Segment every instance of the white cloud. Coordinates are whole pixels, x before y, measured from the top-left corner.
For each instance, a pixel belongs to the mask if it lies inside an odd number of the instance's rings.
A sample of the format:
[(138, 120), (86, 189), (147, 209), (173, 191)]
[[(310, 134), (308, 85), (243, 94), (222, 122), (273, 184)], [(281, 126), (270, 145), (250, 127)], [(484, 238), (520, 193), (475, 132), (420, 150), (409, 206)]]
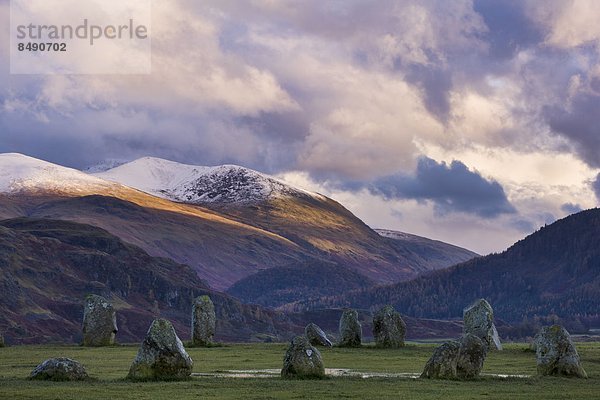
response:
[(547, 32), (546, 41), (548, 45), (565, 48), (575, 47), (590, 43), (600, 46), (600, 24), (597, 23), (600, 19), (600, 8), (596, 0), (554, 0), (539, 2), (541, 1), (529, 1), (529, 11), (532, 17), (540, 24), (545, 27)]

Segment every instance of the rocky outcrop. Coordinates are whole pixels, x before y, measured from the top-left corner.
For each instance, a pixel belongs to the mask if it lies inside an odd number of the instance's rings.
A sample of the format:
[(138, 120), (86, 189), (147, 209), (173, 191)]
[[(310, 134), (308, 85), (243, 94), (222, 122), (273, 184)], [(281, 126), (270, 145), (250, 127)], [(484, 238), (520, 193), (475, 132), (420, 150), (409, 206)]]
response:
[(195, 299), (192, 312), (192, 345), (197, 346), (210, 346), (213, 342), (215, 332), (216, 320), (215, 308), (209, 296), (204, 295)]
[(304, 336), (297, 336), (291, 341), (290, 345), (285, 354), (283, 366), (281, 373), (282, 378), (321, 378), (325, 377), (325, 371), (324, 366), (320, 352), (310, 344), (309, 340)]
[(93, 295), (87, 295), (85, 301), (83, 323), (83, 346), (105, 346), (114, 344), (115, 336), (118, 331), (116, 320), (116, 313), (112, 305), (103, 296)]
[(570, 377), (587, 378), (587, 374), (580, 364), (580, 358), (567, 330), (563, 327), (559, 325), (555, 325), (542, 328), (538, 334), (534, 338), (533, 346), (536, 352), (537, 370), (539, 375), (565, 376)]
[(344, 347), (360, 347), (362, 340), (362, 327), (358, 319), (358, 313), (356, 310), (348, 309), (343, 312), (343, 313), (340, 319), (339, 326), (339, 330), (340, 340), (337, 346)]
[(162, 319), (155, 319), (150, 327), (145, 338), (140, 347), (136, 357), (131, 365), (128, 378), (134, 380), (179, 380), (188, 378), (192, 371), (193, 365), (193, 361), (186, 351), (173, 326), (168, 320)]
[(435, 349), (433, 354), (426, 364), (423, 372), (420, 378), (445, 379), (472, 379), (478, 377), (483, 367), (487, 352), (487, 348), (484, 342), (475, 335), (467, 334), (460, 338), (459, 340), (446, 342)]
[(311, 344), (311, 345), (316, 345), (328, 347), (332, 347), (332, 344), (323, 330), (317, 325), (313, 323), (309, 323), (305, 328), (305, 335)]
[(52, 358), (45, 361), (36, 367), (30, 374), (30, 379), (37, 380), (68, 381), (79, 381), (88, 379), (89, 377), (84, 367), (78, 361), (67, 358)]
[(463, 310), (464, 334), (471, 334), (476, 336), (483, 340), (488, 349), (502, 350), (502, 345), (500, 341), (498, 333), (494, 324), (494, 316), (492, 306), (484, 299), (479, 299)]
[(406, 325), (401, 316), (391, 305), (385, 306), (376, 313), (373, 318), (373, 333), (377, 347), (392, 348), (396, 348), (404, 346), (404, 342), (406, 331)]

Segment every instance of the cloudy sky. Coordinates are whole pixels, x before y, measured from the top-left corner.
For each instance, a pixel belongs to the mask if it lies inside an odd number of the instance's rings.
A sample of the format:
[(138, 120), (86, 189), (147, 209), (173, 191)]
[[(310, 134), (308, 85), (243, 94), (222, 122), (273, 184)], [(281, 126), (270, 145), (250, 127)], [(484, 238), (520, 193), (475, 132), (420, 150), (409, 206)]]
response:
[(296, 184), (334, 197), (373, 227), (397, 229), (459, 244), (481, 253), (501, 250), (545, 224), (579, 210), (597, 206), (600, 189), (600, 9), (596, 0), (474, 0), (395, 0), (278, 0), (216, 1), (172, 0), (154, 1), (152, 17), (152, 75), (116, 75), (9, 75), (9, 1), (0, 0), (0, 152), (19, 152), (80, 169), (107, 160), (129, 160), (148, 155), (201, 165), (235, 163), (276, 175)]

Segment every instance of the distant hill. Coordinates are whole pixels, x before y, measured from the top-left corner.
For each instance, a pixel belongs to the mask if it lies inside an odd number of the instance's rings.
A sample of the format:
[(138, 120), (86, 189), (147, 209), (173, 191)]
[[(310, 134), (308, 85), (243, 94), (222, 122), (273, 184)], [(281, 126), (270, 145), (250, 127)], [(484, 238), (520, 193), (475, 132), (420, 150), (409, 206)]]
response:
[(265, 306), (276, 307), (303, 299), (317, 298), (325, 296), (340, 295), (352, 290), (367, 288), (376, 285), (373, 281), (354, 271), (335, 264), (317, 260), (309, 260), (309, 261), (285, 267), (277, 267), (262, 271), (236, 282), (227, 292), (246, 303), (258, 304)]
[(400, 254), (404, 254), (412, 259), (413, 264), (423, 272), (445, 268), (480, 256), (478, 254), (463, 248), (443, 242), (403, 232), (384, 229), (374, 229), (378, 234), (386, 238), (391, 239), (391, 244)]
[[(117, 309), (118, 341), (124, 343), (141, 341), (154, 317), (162, 316), (172, 321), (180, 337), (185, 340), (190, 337), (191, 302), (196, 296), (208, 294), (215, 304), (217, 316), (217, 340), (239, 342), (273, 340), (285, 341), (302, 332), (306, 323), (316, 321), (329, 331), (335, 333), (341, 310), (322, 310), (315, 312), (288, 314), (242, 303), (229, 295), (211, 290), (189, 267), (164, 258), (152, 257), (138, 247), (128, 244), (104, 230), (88, 225), (59, 220), (27, 218), (0, 220), (0, 330), (9, 344), (60, 343), (76, 343), (80, 341), (84, 297), (91, 293), (107, 297)], [(410, 326), (409, 333), (411, 338), (445, 337), (449, 332), (460, 331), (460, 324), (454, 322), (408, 319)], [(365, 322), (365, 335), (369, 336), (370, 313), (361, 311), (362, 318)], [(352, 272), (345, 271), (349, 276), (347, 284), (353, 280)]]
[(494, 307), (496, 317), (514, 324), (525, 324), (537, 318), (555, 319), (560, 318), (576, 326), (583, 324), (598, 324), (600, 311), (600, 209), (591, 209), (559, 220), (518, 242), (503, 253), (474, 259), (450, 268), (425, 275), (408, 282), (356, 291), (349, 294), (310, 301), (299, 302), (287, 309), (306, 310), (346, 306), (373, 309), (385, 304), (392, 304), (404, 314), (415, 317), (434, 318), (453, 318), (460, 317), (465, 306), (479, 297), (487, 298)]
[(241, 304), (238, 300), (212, 290), (189, 267), (164, 258), (152, 257), (138, 247), (126, 243), (102, 229), (72, 222), (43, 219), (18, 218), (0, 222), (0, 329), (9, 343), (74, 342), (80, 341), (84, 296), (91, 293), (100, 294), (111, 300), (116, 308), (119, 332), (116, 339), (122, 342), (140, 341), (153, 318), (160, 315), (172, 320), (182, 338), (189, 338), (192, 301), (197, 295), (208, 294), (214, 301), (218, 317), (217, 339), (232, 341), (248, 341), (261, 334), (288, 337), (292, 327), (287, 318), (281, 313)]

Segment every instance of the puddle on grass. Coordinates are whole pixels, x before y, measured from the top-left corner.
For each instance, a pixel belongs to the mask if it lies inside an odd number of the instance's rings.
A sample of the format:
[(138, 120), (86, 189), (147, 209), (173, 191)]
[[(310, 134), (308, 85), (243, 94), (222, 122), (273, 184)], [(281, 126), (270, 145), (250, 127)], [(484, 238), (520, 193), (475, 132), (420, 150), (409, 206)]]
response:
[[(388, 378), (411, 379), (417, 379), (421, 375), (418, 373), (391, 373), (379, 372), (359, 371), (348, 369), (334, 369), (326, 368), (325, 372), (327, 376), (336, 377), (358, 377), (363, 379), (374, 378)], [(206, 377), (229, 378), (272, 378), (279, 377), (281, 370), (277, 369), (261, 369), (259, 370), (227, 370), (210, 373), (192, 373), (192, 377)], [(481, 374), (482, 376), (506, 379), (511, 378), (530, 378), (530, 375), (493, 374)]]

